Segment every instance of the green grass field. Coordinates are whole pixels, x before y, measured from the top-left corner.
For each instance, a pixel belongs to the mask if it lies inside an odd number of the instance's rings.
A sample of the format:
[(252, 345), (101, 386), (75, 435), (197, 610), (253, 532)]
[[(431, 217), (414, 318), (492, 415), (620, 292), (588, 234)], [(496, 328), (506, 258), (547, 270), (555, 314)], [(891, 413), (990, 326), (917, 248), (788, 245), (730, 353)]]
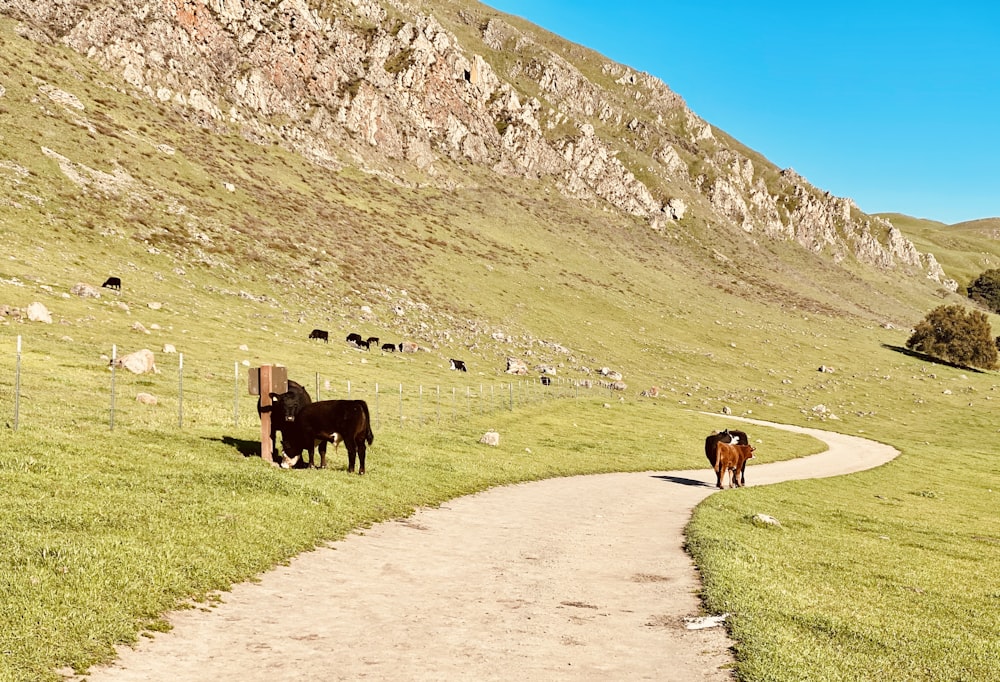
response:
[[(53, 313), (52, 325), (0, 316), (0, 594), (0, 681), (58, 680), (66, 666), (81, 671), (112, 656), (114, 645), (166, 627), (161, 615), (252, 577), (325, 540), (490, 486), (562, 475), (702, 467), (704, 436), (722, 426), (721, 412), (829, 429), (891, 443), (903, 454), (887, 466), (853, 476), (730, 491), (708, 497), (688, 528), (688, 547), (703, 574), (705, 610), (728, 613), (742, 680), (1000, 680), (1000, 460), (996, 458), (998, 375), (932, 363), (903, 351), (909, 327), (949, 296), (920, 277), (872, 270), (692, 219), (665, 235), (611, 211), (563, 198), (552, 187), (454, 167), (455, 190), (406, 186), (353, 170), (319, 169), (277, 146), (252, 145), (234, 129), (202, 130), (165, 105), (151, 104), (64, 47), (41, 47), (16, 35), (11, 21), (1, 18), (0, 304), (19, 310), (38, 300)], [(343, 452), (326, 471), (283, 471), (254, 456), (260, 428), (245, 372), (264, 363), (286, 365), (290, 376), (325, 397), (361, 396), (377, 407), (377, 428), (366, 477), (347, 476)], [(809, 437), (753, 427), (760, 462), (811, 454), (821, 445)], [(991, 241), (955, 240), (937, 258), (961, 280), (996, 253)], [(111, 426), (111, 347), (120, 354), (147, 347), (156, 353), (160, 374), (115, 373), (114, 430)], [(414, 340), (426, 349), (414, 354), (359, 353), (342, 342), (351, 331), (389, 341)], [(98, 286), (109, 274), (123, 277), (123, 291), (91, 299), (68, 293), (78, 281)], [(75, 94), (85, 108), (69, 110), (48, 97), (52, 87)], [(521, 381), (504, 373), (509, 356), (526, 361), (533, 373)], [(603, 388), (601, 368), (622, 372), (626, 390)], [(535, 381), (540, 365), (554, 368), (560, 381), (546, 391)], [(782, 529), (761, 529), (748, 521), (758, 511), (780, 519)], [(491, 427), (502, 433), (501, 448), (488, 449), (477, 441)], [(329, 329), (330, 345), (306, 339), (312, 328)], [(920, 248), (943, 236), (919, 224)], [(448, 371), (448, 358), (466, 359), (468, 375)], [(139, 391), (157, 396), (155, 407), (136, 403)], [(718, 257), (736, 242), (741, 259)], [(661, 397), (641, 398), (639, 392), (656, 386)]]

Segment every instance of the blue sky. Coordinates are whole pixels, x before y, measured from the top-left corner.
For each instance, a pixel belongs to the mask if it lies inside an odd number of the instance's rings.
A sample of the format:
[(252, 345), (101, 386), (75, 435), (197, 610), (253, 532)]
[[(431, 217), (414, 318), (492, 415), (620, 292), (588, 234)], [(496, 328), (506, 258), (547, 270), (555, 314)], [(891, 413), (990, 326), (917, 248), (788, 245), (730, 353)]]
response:
[(1000, 2), (959, 0), (948, 3), (883, 1), (824, 3), (774, 1), (763, 3), (720, 0), (645, 2), (632, 0), (488, 0), (488, 6), (520, 17), (635, 69), (656, 75), (684, 99), (693, 111), (783, 168), (791, 167), (821, 189), (853, 199), (865, 213), (897, 212), (950, 224), (1000, 215)]

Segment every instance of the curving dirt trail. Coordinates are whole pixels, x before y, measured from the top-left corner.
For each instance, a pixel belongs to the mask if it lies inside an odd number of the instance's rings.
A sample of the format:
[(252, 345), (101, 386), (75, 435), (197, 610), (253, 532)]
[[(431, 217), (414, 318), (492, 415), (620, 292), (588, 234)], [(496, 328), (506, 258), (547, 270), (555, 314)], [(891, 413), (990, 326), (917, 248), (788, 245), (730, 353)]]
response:
[[(298, 557), (255, 582), (236, 585), (216, 608), (181, 611), (169, 615), (173, 630), (119, 651), (120, 659), (81, 678), (92, 682), (141, 681), (283, 682), (297, 680), (642, 680), (730, 680), (731, 644), (723, 628), (686, 630), (683, 618), (699, 614), (697, 573), (683, 548), (683, 530), (696, 504), (714, 492), (714, 474), (707, 466), (700, 470), (580, 476), (502, 487), (418, 511), (407, 519), (387, 522)], [(747, 422), (807, 433), (828, 443), (827, 452), (797, 460), (747, 467), (749, 485), (845, 474), (881, 465), (899, 454), (891, 447), (861, 438), (743, 418)]]

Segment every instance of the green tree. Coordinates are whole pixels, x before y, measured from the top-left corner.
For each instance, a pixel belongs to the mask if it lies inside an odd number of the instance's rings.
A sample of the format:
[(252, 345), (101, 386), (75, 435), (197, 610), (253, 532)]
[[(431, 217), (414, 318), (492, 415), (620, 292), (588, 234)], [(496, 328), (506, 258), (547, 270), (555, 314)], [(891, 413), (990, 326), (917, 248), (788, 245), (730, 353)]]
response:
[(997, 369), (998, 350), (987, 315), (981, 311), (967, 310), (963, 305), (937, 306), (914, 329), (913, 333), (906, 343), (907, 348), (959, 365), (988, 369)]
[(971, 283), (967, 286), (967, 294), (969, 298), (996, 313), (1000, 313), (1000, 269), (991, 269), (983, 272)]

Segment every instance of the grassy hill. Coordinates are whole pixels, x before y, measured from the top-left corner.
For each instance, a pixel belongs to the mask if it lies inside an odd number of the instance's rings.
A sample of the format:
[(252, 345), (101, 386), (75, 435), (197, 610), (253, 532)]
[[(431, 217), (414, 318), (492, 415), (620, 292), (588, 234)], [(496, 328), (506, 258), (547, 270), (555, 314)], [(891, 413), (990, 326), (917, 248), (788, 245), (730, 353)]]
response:
[[(904, 453), (894, 464), (860, 476), (716, 494), (700, 508), (690, 533), (692, 550), (706, 578), (706, 608), (730, 611), (743, 679), (999, 679), (997, 586), (982, 578), (1000, 572), (996, 532), (995, 374), (935, 365), (901, 351), (909, 329), (931, 307), (952, 299), (924, 281), (811, 253), (692, 216), (667, 235), (595, 203), (567, 199), (546, 183), (499, 178), (478, 167), (448, 166), (453, 189), (398, 183), (348, 167), (328, 168), (137, 95), (72, 51), (25, 40), (0, 18), (0, 187), (0, 304), (17, 310), (0, 318), (0, 486), (2, 497), (0, 680), (59, 679), (58, 668), (83, 669), (114, 654), (112, 644), (163, 628), (162, 612), (248, 578), (319, 542), (429, 504), (506, 482), (608, 470), (657, 470), (703, 466), (702, 440), (723, 422), (700, 412), (740, 414), (867, 435), (891, 443)], [(365, 478), (347, 476), (343, 461), (326, 471), (279, 471), (254, 456), (260, 428), (245, 372), (261, 363), (278, 363), (320, 397), (361, 396), (377, 407), (378, 426)], [(982, 232), (900, 224), (959, 281), (985, 261)], [(810, 439), (761, 428), (753, 432), (762, 461), (808, 454), (818, 446)], [(114, 429), (108, 355), (146, 347), (156, 351), (159, 375), (115, 374)], [(425, 347), (413, 355), (362, 353), (341, 342), (350, 331)], [(69, 292), (79, 282), (98, 286), (109, 275), (121, 276), (124, 290), (86, 299)], [(783, 520), (781, 536), (765, 536), (745, 520), (759, 510)], [(15, 313), (38, 300), (51, 311), (52, 325), (18, 320)], [(601, 368), (622, 372), (627, 390), (601, 388)], [(476, 441), (487, 427), (502, 432), (501, 448), (487, 452)], [(523, 379), (504, 374), (509, 356), (526, 361), (533, 372)], [(549, 391), (533, 381), (541, 366), (553, 367), (559, 380)], [(306, 338), (313, 327), (331, 330), (328, 346)], [(447, 371), (451, 357), (467, 361), (468, 375)], [(135, 402), (139, 391), (156, 395), (156, 407)], [(661, 398), (638, 395), (655, 385)]]

